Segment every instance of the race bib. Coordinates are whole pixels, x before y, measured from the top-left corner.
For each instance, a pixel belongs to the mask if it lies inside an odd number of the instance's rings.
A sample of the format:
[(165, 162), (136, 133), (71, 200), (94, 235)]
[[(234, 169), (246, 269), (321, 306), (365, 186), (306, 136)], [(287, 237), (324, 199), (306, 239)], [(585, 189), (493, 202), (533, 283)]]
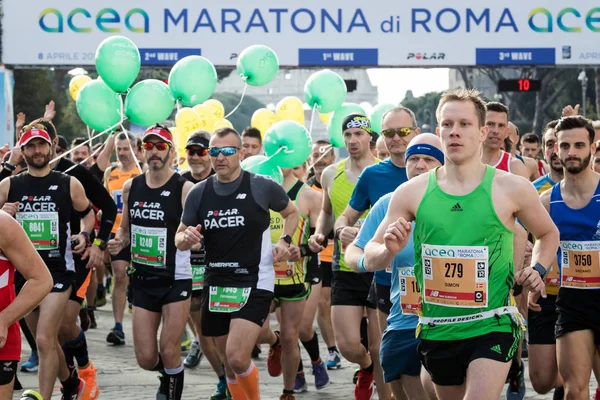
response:
[(277, 279), (288, 279), (296, 274), (295, 262), (288, 262), (284, 261), (280, 262), (274, 263), (275, 277)]
[(414, 276), (414, 269), (410, 266), (405, 268), (400, 268), (399, 271), (400, 295), (400, 301), (402, 314), (409, 314), (418, 315), (420, 310), (420, 290)]
[(59, 248), (59, 220), (57, 212), (20, 212), (16, 214), (17, 220), (23, 228), (36, 250), (54, 250)]
[(424, 294), (424, 302), (448, 307), (465, 308), (483, 308), (488, 306), (488, 246), (439, 246), (422, 244), (422, 259)]
[(251, 288), (216, 287), (214, 286), (210, 286), (209, 301), (209, 311), (223, 313), (232, 313), (241, 310), (247, 302), (251, 292)]
[(562, 265), (561, 272), (561, 286), (564, 287), (582, 289), (596, 289), (600, 288), (600, 241), (561, 241), (560, 245)]
[(122, 190), (113, 190), (111, 193), (116, 205), (118, 214), (122, 214), (123, 209), (122, 194)]
[(131, 254), (133, 262), (150, 266), (157, 268), (166, 269), (165, 263), (166, 261), (166, 242), (167, 228), (151, 228), (132, 225), (131, 228), (132, 235), (131, 244)]
[(192, 270), (192, 290), (199, 290), (203, 289), (204, 284), (205, 266), (203, 265), (195, 265), (191, 264)]
[(546, 287), (551, 287), (556, 289), (560, 288), (560, 270), (559, 268), (556, 260), (554, 260), (547, 273), (545, 280)]

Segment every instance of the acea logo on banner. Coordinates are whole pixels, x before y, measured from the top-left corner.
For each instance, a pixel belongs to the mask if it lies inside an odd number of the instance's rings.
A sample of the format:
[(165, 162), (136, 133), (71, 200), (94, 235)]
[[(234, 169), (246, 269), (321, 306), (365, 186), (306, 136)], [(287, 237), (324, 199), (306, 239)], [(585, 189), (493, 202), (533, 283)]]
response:
[[(121, 32), (121, 17), (117, 10), (110, 8), (102, 8), (97, 14), (93, 15), (87, 10), (83, 8), (77, 8), (72, 10), (66, 14), (55, 8), (46, 8), (40, 13), (39, 20), (39, 25), (43, 31), (51, 33), (63, 33), (67, 29), (77, 33), (91, 33), (93, 30), (92, 25), (95, 24), (100, 31), (110, 33), (117, 33)], [(124, 15), (123, 19), (126, 29), (135, 33), (149, 33), (149, 17), (146, 11), (140, 8), (135, 8), (130, 10)]]
[(586, 12), (585, 16), (577, 9), (571, 7), (560, 10), (556, 15), (556, 20), (551, 12), (545, 8), (536, 8), (529, 13), (528, 23), (530, 28), (535, 32), (544, 33), (549, 33), (554, 31), (554, 22), (556, 22), (556, 26), (560, 31), (569, 32), (580, 32), (584, 29), (588, 29), (593, 32), (600, 32), (600, 7), (593, 8)]

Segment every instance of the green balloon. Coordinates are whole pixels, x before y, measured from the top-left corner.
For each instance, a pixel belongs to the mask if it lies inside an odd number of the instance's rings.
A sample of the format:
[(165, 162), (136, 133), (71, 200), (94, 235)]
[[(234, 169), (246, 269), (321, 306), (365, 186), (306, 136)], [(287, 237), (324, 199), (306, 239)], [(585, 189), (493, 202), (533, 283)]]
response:
[(118, 94), (116, 93), (102, 81), (98, 80), (92, 80), (84, 85), (80, 90), (76, 103), (76, 107), (78, 114), (85, 124), (91, 128), (98, 131), (103, 131), (117, 124), (121, 121), (121, 102)]
[(304, 126), (295, 121), (286, 120), (277, 122), (270, 127), (265, 134), (263, 141), (264, 145), (265, 153), (271, 160), (274, 164), (282, 168), (294, 168), (306, 161), (311, 152), (312, 146), (312, 141), (310, 135)]
[(246, 79), (246, 83), (252, 86), (264, 86), (273, 80), (279, 70), (279, 62), (276, 53), (269, 47), (262, 45), (254, 45), (247, 48), (240, 53), (237, 63), (237, 72), (241, 77)]
[(214, 66), (207, 58), (200, 56), (187, 56), (176, 63), (171, 70), (169, 76), (169, 87), (174, 98), (187, 107), (192, 107), (202, 103), (211, 97), (215, 90), (218, 79), (216, 70)]
[(344, 148), (345, 144), (343, 134), (342, 124), (344, 119), (349, 115), (353, 113), (358, 113), (366, 115), (364, 109), (357, 104), (353, 103), (345, 103), (334, 112), (330, 118), (328, 125), (328, 134), (330, 143), (337, 148)]
[(260, 155), (255, 155), (257, 156), (252, 156), (243, 161), (241, 164), (242, 169), (251, 172), (261, 175), (267, 176), (271, 178), (279, 184), (283, 186), (283, 174), (280, 168), (274, 164), (266, 156)]
[(396, 106), (392, 104), (379, 104), (374, 107), (370, 116), (371, 126), (372, 129), (379, 134), (382, 129), (382, 118), (385, 113), (389, 110), (395, 108)]
[(124, 114), (132, 123), (143, 126), (149, 126), (163, 121), (169, 117), (173, 110), (175, 101), (168, 86), (164, 82), (153, 79), (148, 79), (137, 83), (130, 91), (125, 99), (124, 110)]
[(141, 65), (141, 60), (139, 51), (134, 42), (127, 38), (122, 36), (112, 36), (101, 42), (96, 51), (95, 60), (96, 68), (103, 81), (114, 91), (118, 93), (125, 93), (136, 79), (139, 73)]
[(342, 106), (346, 98), (347, 92), (347, 88), (345, 83), (341, 76), (329, 69), (325, 69), (311, 75), (304, 86), (304, 90), (305, 100), (312, 109), (316, 103), (319, 113), (327, 113), (335, 111)]

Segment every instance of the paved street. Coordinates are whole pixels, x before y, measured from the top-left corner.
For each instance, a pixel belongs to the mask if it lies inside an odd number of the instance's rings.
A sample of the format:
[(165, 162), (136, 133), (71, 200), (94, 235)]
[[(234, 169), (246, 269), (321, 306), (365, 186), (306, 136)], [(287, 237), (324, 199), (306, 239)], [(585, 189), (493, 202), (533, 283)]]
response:
[[(98, 371), (98, 382), (101, 390), (100, 399), (118, 399), (153, 400), (158, 386), (157, 373), (142, 371), (136, 364), (132, 342), (131, 323), (131, 314), (125, 313), (126, 346), (115, 347), (105, 342), (106, 335), (113, 324), (111, 308), (109, 303), (97, 311), (98, 319), (98, 328), (87, 332), (88, 343), (91, 358)], [(296, 396), (298, 400), (309, 399), (348, 400), (353, 398), (352, 374), (355, 368), (345, 361), (343, 369), (330, 372), (331, 383), (327, 388), (317, 391), (314, 387), (314, 382), (309, 370), (306, 370), (309, 391)], [(214, 390), (216, 379), (207, 362), (203, 361), (199, 367), (191, 371), (186, 369), (184, 399), (189, 400), (207, 399)], [(266, 359), (267, 347), (263, 345), (263, 352), (257, 364), (261, 373), (262, 400), (277, 400), (281, 392), (281, 377), (271, 378), (266, 371)], [(19, 378), (26, 389), (37, 387), (37, 374), (19, 373)], [(536, 394), (527, 381), (527, 399), (552, 399), (552, 394), (540, 395)], [(23, 338), (23, 361), (29, 356), (29, 347)], [(302, 354), (306, 368), (311, 363), (303, 349)], [(326, 349), (322, 343), (322, 355), (326, 355)], [(57, 392), (53, 399), (60, 399), (60, 393)], [(590, 386), (595, 391), (595, 381)], [(20, 399), (19, 394), (15, 394), (14, 399)]]

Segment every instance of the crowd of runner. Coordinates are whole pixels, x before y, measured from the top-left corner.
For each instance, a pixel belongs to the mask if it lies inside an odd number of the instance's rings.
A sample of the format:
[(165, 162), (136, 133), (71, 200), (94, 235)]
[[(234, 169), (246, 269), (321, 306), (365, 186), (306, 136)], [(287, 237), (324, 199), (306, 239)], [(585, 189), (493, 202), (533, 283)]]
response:
[[(44, 117), (28, 122), (22, 112), (17, 116), (17, 146), (0, 149), (5, 161), (0, 172), (0, 359), (0, 400), (12, 399), (13, 390), (22, 390), (16, 372), (37, 373), (39, 385), (24, 391), (21, 398), (50, 400), (59, 379), (63, 400), (96, 399), (101, 393), (84, 331), (97, 328), (95, 308), (105, 306), (110, 292), (114, 323), (105, 340), (115, 347), (132, 341), (138, 366), (158, 374), (157, 400), (181, 400), (186, 368), (196, 368), (204, 357), (211, 366), (216, 385), (213, 395), (193, 394), (195, 398), (255, 400), (260, 398), (259, 372), (253, 360), (268, 347), (267, 374), (282, 377), (282, 400), (294, 400), (296, 394), (309, 390), (300, 347), (309, 355), (316, 391), (328, 387), (330, 371), (341, 367), (342, 357), (358, 367), (347, 392), (359, 400), (369, 400), (376, 390), (379, 400), (499, 399), (507, 381), (506, 400), (525, 398), (524, 358), (528, 356), (530, 381), (537, 394), (553, 392), (554, 399), (589, 399), (590, 374), (600, 375), (600, 163), (599, 126), (569, 106), (540, 132), (520, 135), (503, 103), (485, 103), (475, 90), (446, 91), (438, 104), (436, 134), (420, 132), (413, 110), (399, 106), (383, 114), (380, 132), (375, 132), (367, 115), (351, 114), (341, 123), (347, 157), (338, 161), (329, 142), (317, 140), (307, 161), (294, 169), (282, 169), (283, 182), (242, 170), (241, 161), (262, 153), (262, 133), (249, 126), (240, 134), (232, 128), (195, 132), (186, 140), (186, 159), (180, 159), (170, 128), (158, 124), (147, 129), (141, 138), (119, 129), (95, 147), (84, 136), (68, 144), (52, 123), (54, 103), (48, 104)], [(123, 334), (125, 309), (132, 311), (132, 339)], [(21, 333), (26, 338), (28, 359), (21, 363)], [(320, 354), (321, 339), (329, 353)], [(185, 160), (189, 169), (177, 168)]]

